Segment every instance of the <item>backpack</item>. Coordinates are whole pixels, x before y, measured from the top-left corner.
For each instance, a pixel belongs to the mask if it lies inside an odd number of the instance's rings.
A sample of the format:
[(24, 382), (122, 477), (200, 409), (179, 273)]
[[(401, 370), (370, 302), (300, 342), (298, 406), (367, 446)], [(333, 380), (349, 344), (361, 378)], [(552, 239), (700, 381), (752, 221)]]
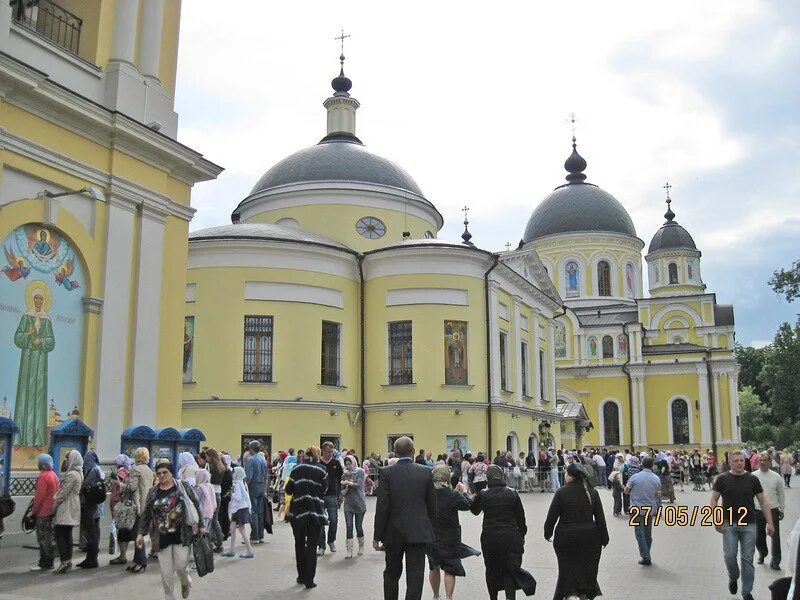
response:
[(85, 487), (83, 491), (85, 500), (87, 504), (95, 505), (99, 505), (105, 502), (107, 493), (104, 481), (98, 480), (93, 483)]

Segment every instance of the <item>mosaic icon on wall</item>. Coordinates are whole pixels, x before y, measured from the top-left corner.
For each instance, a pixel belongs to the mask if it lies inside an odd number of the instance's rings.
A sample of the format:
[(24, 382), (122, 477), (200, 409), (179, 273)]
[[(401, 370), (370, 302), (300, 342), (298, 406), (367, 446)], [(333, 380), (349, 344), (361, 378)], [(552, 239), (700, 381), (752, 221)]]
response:
[(468, 385), (467, 347), (467, 323), (462, 321), (445, 321), (444, 328), (445, 363), (445, 385)]
[(579, 297), (580, 295), (579, 283), (580, 271), (577, 261), (570, 261), (566, 263), (564, 272), (566, 284), (565, 286), (566, 290), (566, 297), (570, 298)]
[(190, 383), (194, 382), (193, 373), (193, 353), (195, 330), (195, 316), (185, 316), (183, 352), (183, 383)]
[(567, 350), (566, 329), (564, 324), (560, 321), (554, 321), (555, 358), (565, 358), (567, 355)]
[(27, 224), (12, 231), (2, 242), (6, 264), (0, 276), (0, 364), (4, 376), (0, 379), (0, 409), (15, 421), (20, 431), (15, 437), (15, 468), (23, 468), (40, 451), (49, 447), (49, 431), (66, 419), (78, 417), (83, 331), (83, 309), (81, 287), (85, 281), (83, 269), (69, 241), (56, 230), (42, 224)]

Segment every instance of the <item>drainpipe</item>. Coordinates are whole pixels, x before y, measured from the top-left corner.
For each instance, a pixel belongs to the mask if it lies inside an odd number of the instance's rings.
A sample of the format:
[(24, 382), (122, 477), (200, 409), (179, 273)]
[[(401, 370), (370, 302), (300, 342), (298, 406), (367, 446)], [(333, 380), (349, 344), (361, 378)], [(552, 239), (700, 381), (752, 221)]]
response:
[(493, 263), (484, 274), (485, 300), (485, 313), (487, 344), (487, 394), (488, 407), (487, 416), (487, 456), (492, 456), (492, 410), (491, 381), (492, 376), (491, 367), (491, 346), (492, 340), (491, 335), (490, 312), (489, 275), (497, 266), (499, 262), (499, 254), (492, 254)]
[(356, 256), (359, 274), (360, 306), (360, 398), (361, 432), (361, 453), (362, 461), (366, 456), (366, 439), (365, 388), (365, 284), (363, 272), (364, 254), (359, 254)]
[(716, 423), (714, 390), (713, 383), (713, 377), (710, 364), (711, 354), (710, 350), (706, 350), (706, 355), (705, 359), (707, 372), (707, 382), (710, 411), (709, 413), (712, 444), (712, 451), (715, 457), (717, 456)]

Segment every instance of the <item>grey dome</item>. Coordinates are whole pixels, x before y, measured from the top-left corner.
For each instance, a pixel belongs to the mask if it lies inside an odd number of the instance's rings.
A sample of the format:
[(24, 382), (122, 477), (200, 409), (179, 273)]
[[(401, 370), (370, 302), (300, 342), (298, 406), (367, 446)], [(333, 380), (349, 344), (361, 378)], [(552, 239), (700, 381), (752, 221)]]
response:
[(323, 139), (319, 144), (299, 151), (280, 161), (264, 174), (251, 191), (251, 195), (264, 191), (288, 185), (311, 182), (346, 181), (381, 185), (409, 192), (424, 198), (422, 191), (410, 175), (395, 163), (368, 151), (356, 137), (346, 134), (332, 134)]
[(654, 253), (663, 250), (683, 249), (696, 251), (697, 247), (693, 239), (686, 229), (673, 220), (669, 220), (654, 234), (647, 253)]
[(274, 224), (252, 223), (239, 223), (208, 228), (189, 233), (189, 241), (243, 239), (258, 240), (285, 241), (323, 245), (345, 250), (349, 250), (346, 246), (336, 241), (301, 229)]
[(635, 227), (629, 215), (620, 202), (608, 193), (593, 184), (583, 183), (570, 183), (557, 188), (538, 205), (529, 219), (523, 239), (526, 243), (545, 236), (564, 233), (585, 231), (598, 232), (611, 232), (636, 237)]

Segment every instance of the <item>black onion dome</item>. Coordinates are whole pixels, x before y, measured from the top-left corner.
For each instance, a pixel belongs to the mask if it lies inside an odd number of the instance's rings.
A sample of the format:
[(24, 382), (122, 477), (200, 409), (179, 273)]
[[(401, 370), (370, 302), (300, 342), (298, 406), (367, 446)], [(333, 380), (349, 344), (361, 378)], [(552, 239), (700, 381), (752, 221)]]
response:
[(352, 87), (352, 82), (349, 78), (345, 76), (342, 69), (339, 76), (338, 76), (331, 81), (331, 85), (334, 91), (338, 93), (347, 93)]
[(692, 237), (686, 229), (673, 220), (668, 220), (656, 233), (653, 237), (649, 246), (648, 253), (652, 253), (664, 250), (691, 250), (696, 251), (697, 247)]
[(586, 175), (582, 172), (587, 168), (587, 162), (577, 151), (575, 138), (573, 138), (573, 149), (572, 153), (564, 163), (564, 168), (570, 173), (565, 178), (571, 183), (578, 183), (582, 182), (586, 179)]

